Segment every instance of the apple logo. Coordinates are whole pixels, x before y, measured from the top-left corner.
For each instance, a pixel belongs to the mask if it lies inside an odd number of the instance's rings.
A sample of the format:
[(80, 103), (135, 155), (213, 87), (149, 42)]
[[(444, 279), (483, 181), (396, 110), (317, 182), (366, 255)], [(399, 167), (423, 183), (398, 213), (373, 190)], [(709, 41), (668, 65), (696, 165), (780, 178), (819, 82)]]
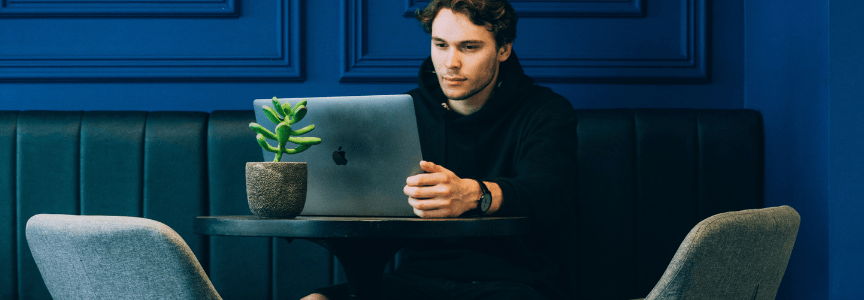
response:
[(333, 152), (332, 155), (334, 162), (338, 165), (346, 165), (348, 161), (345, 157), (345, 151), (343, 151), (341, 145), (338, 150)]

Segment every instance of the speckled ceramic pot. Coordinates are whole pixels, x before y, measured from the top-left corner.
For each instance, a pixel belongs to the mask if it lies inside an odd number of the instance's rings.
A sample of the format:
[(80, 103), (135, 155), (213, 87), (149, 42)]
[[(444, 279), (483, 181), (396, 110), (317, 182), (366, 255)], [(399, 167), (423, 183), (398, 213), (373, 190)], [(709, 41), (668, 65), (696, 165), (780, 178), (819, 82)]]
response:
[(307, 190), (307, 163), (303, 162), (246, 162), (246, 187), (248, 203), (252, 213), (260, 218), (279, 218), (288, 219), (293, 218), (301, 213), (305, 205)]

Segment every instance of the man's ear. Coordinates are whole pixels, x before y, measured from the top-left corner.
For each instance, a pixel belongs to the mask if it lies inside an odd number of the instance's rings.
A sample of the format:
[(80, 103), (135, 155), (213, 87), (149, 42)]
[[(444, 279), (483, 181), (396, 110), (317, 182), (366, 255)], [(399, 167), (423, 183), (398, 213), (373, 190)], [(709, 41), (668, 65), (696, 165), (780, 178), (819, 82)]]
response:
[(512, 52), (512, 43), (513, 42), (502, 45), (498, 50), (498, 60), (499, 62), (503, 62), (507, 60), (511, 54)]

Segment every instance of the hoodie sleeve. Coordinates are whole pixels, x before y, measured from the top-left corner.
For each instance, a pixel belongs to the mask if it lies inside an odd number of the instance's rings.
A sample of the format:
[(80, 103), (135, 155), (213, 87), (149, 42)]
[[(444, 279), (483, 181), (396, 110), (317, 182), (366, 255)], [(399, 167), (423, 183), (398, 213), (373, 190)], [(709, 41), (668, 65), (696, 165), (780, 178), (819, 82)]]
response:
[(544, 103), (541, 107), (535, 107), (524, 119), (518, 131), (519, 140), (514, 161), (515, 176), (504, 178), (492, 178), (502, 189), (503, 201), (496, 215), (503, 216), (529, 216), (541, 219), (545, 222), (556, 222), (560, 218), (566, 216), (566, 212), (571, 211), (576, 190), (575, 182), (577, 139), (577, 118), (571, 104), (561, 96), (550, 92), (545, 95), (555, 98), (548, 101), (537, 101)]

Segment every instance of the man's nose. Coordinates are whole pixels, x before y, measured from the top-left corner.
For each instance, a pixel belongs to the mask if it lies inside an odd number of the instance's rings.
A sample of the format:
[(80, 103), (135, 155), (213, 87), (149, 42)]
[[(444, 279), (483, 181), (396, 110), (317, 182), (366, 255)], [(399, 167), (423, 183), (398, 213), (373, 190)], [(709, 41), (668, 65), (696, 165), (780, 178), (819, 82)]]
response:
[(445, 66), (449, 69), (457, 69), (461, 68), (461, 57), (458, 52), (454, 49), (449, 49), (451, 50), (447, 52), (445, 60)]

